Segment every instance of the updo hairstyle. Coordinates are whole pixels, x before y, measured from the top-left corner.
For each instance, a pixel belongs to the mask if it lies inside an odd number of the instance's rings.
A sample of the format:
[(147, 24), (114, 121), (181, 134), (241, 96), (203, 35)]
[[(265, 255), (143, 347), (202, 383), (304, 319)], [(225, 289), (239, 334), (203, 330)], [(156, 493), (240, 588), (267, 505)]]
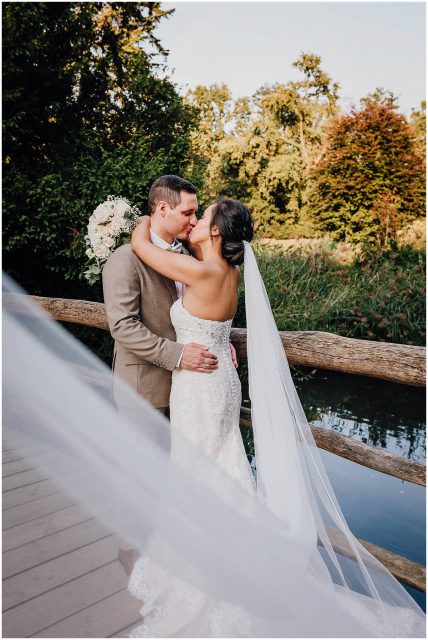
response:
[(219, 231), (221, 238), (221, 256), (231, 265), (239, 265), (243, 263), (244, 257), (244, 240), (250, 242), (253, 237), (253, 223), (248, 209), (241, 203), (232, 199), (223, 199), (215, 202), (210, 227), (216, 225)]

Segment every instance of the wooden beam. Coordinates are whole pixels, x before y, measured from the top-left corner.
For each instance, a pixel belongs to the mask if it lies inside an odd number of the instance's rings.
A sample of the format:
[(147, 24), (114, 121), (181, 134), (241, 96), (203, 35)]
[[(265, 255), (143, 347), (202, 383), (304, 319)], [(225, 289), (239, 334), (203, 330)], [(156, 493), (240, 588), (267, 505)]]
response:
[[(319, 427), (311, 426), (312, 435), (318, 447), (369, 468), (422, 486), (426, 486), (426, 466), (422, 464), (358, 441), (350, 437)], [(241, 407), (241, 415), (240, 422), (242, 426), (252, 428), (250, 409)]]
[(37, 296), (32, 296), (32, 300), (36, 302), (56, 320), (59, 321), (80, 324), (96, 328), (107, 330), (109, 329), (105, 311), (104, 304), (100, 303), (79, 300), (56, 298), (48, 298)]
[(423, 592), (426, 592), (426, 568), (419, 564), (376, 545), (365, 540), (358, 538), (359, 542), (373, 555), (401, 582)]
[[(357, 538), (361, 545), (368, 551), (401, 582), (406, 584), (423, 592), (426, 592), (426, 569), (424, 566), (360, 538)], [(334, 550), (338, 553), (348, 557), (354, 558), (354, 555), (350, 551), (348, 544), (344, 544), (341, 538), (336, 531), (329, 529), (328, 534), (333, 546)]]
[[(426, 349), (423, 347), (371, 341), (345, 337), (321, 331), (280, 331), (279, 334), (290, 364), (300, 365), (372, 377), (419, 387), (424, 387), (426, 383), (426, 374), (425, 361)], [(231, 332), (231, 339), (239, 356), (246, 357), (246, 329), (233, 328)]]
[[(290, 363), (293, 364), (319, 368), (372, 377), (419, 387), (425, 387), (425, 358), (426, 348), (417, 346), (404, 345), (348, 338), (325, 332), (313, 331), (279, 331), (280, 337)], [(79, 300), (33, 296), (32, 299), (36, 302), (56, 320), (63, 322), (70, 322), (107, 330), (108, 325), (103, 304)], [(231, 340), (237, 350), (239, 356), (246, 357), (246, 329), (233, 328), (231, 332)], [(17, 308), (19, 294), (4, 294), (7, 304)]]

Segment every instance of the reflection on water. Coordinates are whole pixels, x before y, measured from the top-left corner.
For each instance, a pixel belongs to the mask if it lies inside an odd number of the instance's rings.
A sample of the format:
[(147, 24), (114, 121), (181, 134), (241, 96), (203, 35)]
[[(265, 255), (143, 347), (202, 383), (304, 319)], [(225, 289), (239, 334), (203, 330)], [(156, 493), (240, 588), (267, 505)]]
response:
[(362, 377), (335, 373), (318, 372), (307, 380), (297, 384), (299, 395), (308, 420), (315, 425), (333, 430), (352, 437), (358, 440), (419, 462), (425, 462), (426, 450), (425, 405), (425, 390)]
[[(425, 426), (425, 390), (363, 377), (318, 370), (313, 376), (292, 373), (307, 419), (314, 425), (333, 430), (404, 457), (420, 462), (425, 462), (426, 431)], [(425, 488), (373, 470), (357, 464), (325, 451), (319, 450), (333, 488), (348, 524), (355, 535), (417, 562), (425, 565)], [(243, 429), (243, 434), (249, 454), (253, 453), (252, 429)], [(425, 609), (425, 594), (405, 586), (421, 607)], [(244, 405), (249, 406), (245, 367), (240, 367), (242, 376)]]
[(339, 413), (329, 408), (326, 412), (318, 408), (319, 418), (312, 421), (312, 425), (329, 429), (351, 437), (364, 443), (383, 448), (392, 453), (420, 462), (425, 462), (425, 431), (421, 425), (414, 429), (401, 423), (392, 429), (382, 429), (367, 422), (356, 420), (350, 411), (348, 415), (345, 410)]

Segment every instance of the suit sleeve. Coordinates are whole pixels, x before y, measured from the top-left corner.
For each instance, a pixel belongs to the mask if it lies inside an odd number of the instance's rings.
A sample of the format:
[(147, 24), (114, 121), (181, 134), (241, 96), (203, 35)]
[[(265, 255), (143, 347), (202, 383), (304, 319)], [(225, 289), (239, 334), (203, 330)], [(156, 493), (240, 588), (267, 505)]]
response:
[(114, 339), (142, 360), (165, 368), (172, 371), (178, 366), (183, 351), (184, 345), (159, 336), (150, 331), (140, 320), (140, 303), (142, 294), (137, 269), (128, 255), (115, 252), (108, 259), (103, 269), (102, 278), (105, 308), (110, 331)]

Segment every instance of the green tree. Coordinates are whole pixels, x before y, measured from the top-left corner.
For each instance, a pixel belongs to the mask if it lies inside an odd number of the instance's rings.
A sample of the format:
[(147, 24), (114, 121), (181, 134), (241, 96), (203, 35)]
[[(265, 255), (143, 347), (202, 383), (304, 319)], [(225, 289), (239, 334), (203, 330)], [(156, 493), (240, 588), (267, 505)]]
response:
[(195, 89), (188, 91), (185, 100), (186, 104), (192, 108), (197, 118), (197, 127), (191, 134), (191, 164), (189, 168), (194, 177), (194, 182), (202, 186), (199, 196), (202, 206), (206, 205), (211, 194), (205, 189), (206, 182), (206, 172), (212, 160), (218, 153), (218, 145), (225, 136), (232, 117), (232, 107), (233, 103), (231, 93), (226, 84), (213, 84), (207, 87), (198, 84)]
[(137, 2), (5, 3), (3, 8), (4, 174), (4, 267), (30, 291), (65, 295), (64, 278), (72, 278), (69, 292), (75, 291), (80, 259), (78, 240), (94, 207), (110, 193), (123, 195), (144, 206), (149, 185), (159, 173), (179, 172), (187, 176), (190, 135), (195, 116), (193, 109), (186, 105), (167, 76), (165, 52), (155, 34), (156, 25), (171, 12), (162, 10), (159, 3)]
[(302, 80), (285, 84), (267, 85), (258, 90), (251, 100), (243, 98), (236, 102), (231, 113), (231, 129), (212, 149), (205, 176), (205, 191), (209, 200), (222, 195), (230, 195), (244, 200), (251, 208), (259, 232), (269, 236), (286, 237), (298, 233), (314, 235), (316, 227), (311, 219), (306, 195), (309, 169), (320, 160), (324, 151), (323, 127), (332, 114), (336, 113), (338, 85), (322, 70), (320, 57), (313, 54), (302, 54), (294, 64), (302, 74)]
[(426, 160), (425, 156), (426, 154), (426, 101), (422, 101), (419, 109), (413, 109), (410, 118), (410, 123), (415, 140), (418, 151), (421, 156)]
[(193, 90), (190, 90), (187, 94), (187, 100), (195, 109), (198, 115), (199, 121), (198, 130), (193, 133), (192, 138), (192, 144), (194, 152), (208, 163), (219, 141), (225, 136), (227, 124), (230, 122), (232, 116), (231, 112), (232, 100), (231, 92), (226, 84), (214, 84), (207, 87), (199, 85)]
[(354, 107), (349, 114), (339, 116), (331, 122), (328, 134), (328, 149), (322, 160), (312, 171), (313, 186), (312, 197), (313, 208), (323, 229), (339, 240), (385, 243), (385, 238), (393, 237), (397, 228), (401, 227), (424, 214), (425, 191), (423, 165), (423, 159), (418, 152), (411, 127), (404, 116), (397, 112), (396, 102), (392, 95), (382, 90), (377, 91), (363, 99), (359, 108)]

